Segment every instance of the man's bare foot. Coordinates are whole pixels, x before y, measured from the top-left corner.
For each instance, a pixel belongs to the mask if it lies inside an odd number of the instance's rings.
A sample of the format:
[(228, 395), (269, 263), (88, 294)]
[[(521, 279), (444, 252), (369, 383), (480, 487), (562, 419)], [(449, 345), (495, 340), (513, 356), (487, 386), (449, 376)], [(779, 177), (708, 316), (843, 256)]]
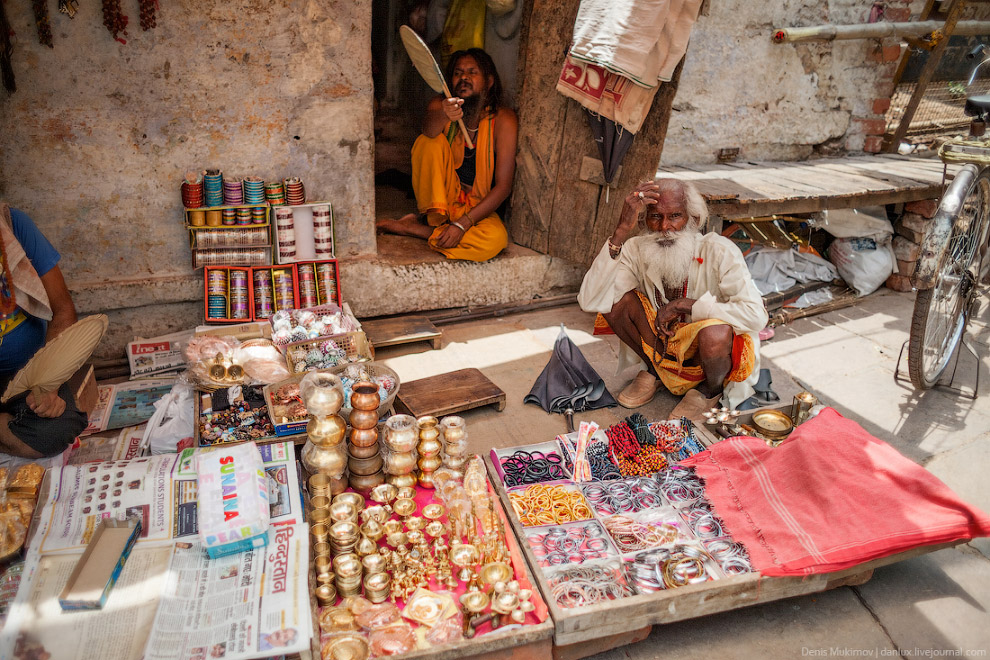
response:
[(409, 213), (397, 219), (391, 218), (381, 218), (375, 221), (376, 233), (388, 233), (404, 235), (410, 235), (406, 232), (412, 225), (419, 224), (415, 213)]

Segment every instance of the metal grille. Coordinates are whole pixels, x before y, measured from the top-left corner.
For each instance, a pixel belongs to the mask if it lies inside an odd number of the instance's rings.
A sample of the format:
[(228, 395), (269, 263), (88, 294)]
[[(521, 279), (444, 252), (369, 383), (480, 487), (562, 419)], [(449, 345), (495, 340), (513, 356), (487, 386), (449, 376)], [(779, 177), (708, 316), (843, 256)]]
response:
[[(950, 136), (966, 132), (970, 119), (963, 112), (966, 96), (990, 93), (990, 79), (976, 80), (967, 90), (965, 81), (933, 81), (929, 83), (904, 139), (913, 143), (925, 142), (941, 136)], [(887, 134), (892, 135), (897, 128), (916, 87), (916, 83), (901, 83), (896, 89), (891, 99), (891, 104), (885, 116)]]

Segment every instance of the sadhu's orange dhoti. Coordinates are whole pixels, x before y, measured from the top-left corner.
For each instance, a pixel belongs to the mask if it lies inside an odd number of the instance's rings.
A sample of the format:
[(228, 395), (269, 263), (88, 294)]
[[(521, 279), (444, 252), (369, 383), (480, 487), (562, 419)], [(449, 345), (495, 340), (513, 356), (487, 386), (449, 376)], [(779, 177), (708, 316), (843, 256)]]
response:
[[(676, 323), (672, 338), (657, 337), (655, 327), (656, 311), (645, 294), (636, 290), (654, 335), (649, 338), (642, 338), (642, 350), (650, 360), (661, 382), (673, 395), (682, 395), (702, 383), (705, 377), (702, 367), (695, 359), (698, 349), (698, 333), (707, 326), (726, 324), (716, 318), (687, 323)], [(732, 366), (725, 382), (738, 382), (746, 380), (755, 367), (755, 352), (752, 338), (746, 334), (734, 334), (732, 350)], [(600, 314), (595, 323), (597, 335), (600, 324), (608, 325)], [(654, 345), (663, 350), (654, 351)]]
[(457, 246), (447, 249), (438, 247), (437, 240), (449, 221), (456, 221), (472, 209), (490, 192), (494, 174), (494, 117), (488, 117), (480, 121), (476, 147), (476, 175), (474, 185), (469, 193), (462, 189), (456, 170), (463, 162), (464, 149), (463, 138), (459, 131), (448, 138), (449, 131), (431, 139), (421, 134), (412, 147), (413, 188), (420, 213), (428, 213), (431, 223), (440, 222), (428, 241), (430, 247), (449, 258), (473, 261), (487, 261), (507, 247), (508, 237), (505, 227), (496, 213), (480, 219), (472, 216), (475, 222), (466, 232)]

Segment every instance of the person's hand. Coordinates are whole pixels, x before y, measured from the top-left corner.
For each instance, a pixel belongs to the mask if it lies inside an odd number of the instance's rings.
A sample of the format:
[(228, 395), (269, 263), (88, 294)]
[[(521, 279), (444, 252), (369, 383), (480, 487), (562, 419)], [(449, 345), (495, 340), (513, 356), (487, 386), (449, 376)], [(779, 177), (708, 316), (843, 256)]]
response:
[(465, 233), (457, 226), (453, 224), (447, 224), (438, 237), (436, 243), (438, 247), (445, 249), (450, 249), (455, 247), (459, 244)]
[(652, 180), (640, 184), (627, 195), (624, 199), (618, 222), (610, 240), (615, 245), (621, 245), (628, 237), (634, 233), (642, 211), (651, 205), (657, 204), (660, 197), (659, 188)]
[(690, 314), (694, 302), (685, 298), (681, 298), (669, 302), (658, 310), (655, 321), (655, 327), (658, 335), (668, 339), (674, 335), (675, 330), (674, 326), (682, 314)]
[(464, 113), (461, 106), (462, 106), (465, 100), (457, 97), (452, 97), (442, 100), (441, 105), (444, 114), (451, 122), (455, 122), (463, 118)]
[(27, 395), (26, 401), (30, 409), (40, 417), (51, 418), (56, 418), (62, 415), (66, 407), (65, 401), (58, 396), (57, 392), (42, 393), (39, 397), (35, 397), (33, 391)]

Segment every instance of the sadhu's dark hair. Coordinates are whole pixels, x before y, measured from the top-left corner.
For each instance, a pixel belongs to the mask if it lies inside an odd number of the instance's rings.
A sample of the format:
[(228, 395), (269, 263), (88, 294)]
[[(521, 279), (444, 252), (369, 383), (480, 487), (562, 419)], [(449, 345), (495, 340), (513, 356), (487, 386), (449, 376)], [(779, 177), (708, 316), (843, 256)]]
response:
[(482, 110), (493, 115), (502, 106), (503, 91), (499, 75), (492, 59), (487, 52), (479, 48), (468, 48), (470, 49), (456, 51), (449, 57), (446, 69), (446, 76), (449, 87), (453, 90), (453, 72), (459, 60), (466, 56), (471, 56), (477, 63), (483, 75), (493, 81), (491, 88), (487, 91), (485, 106)]

